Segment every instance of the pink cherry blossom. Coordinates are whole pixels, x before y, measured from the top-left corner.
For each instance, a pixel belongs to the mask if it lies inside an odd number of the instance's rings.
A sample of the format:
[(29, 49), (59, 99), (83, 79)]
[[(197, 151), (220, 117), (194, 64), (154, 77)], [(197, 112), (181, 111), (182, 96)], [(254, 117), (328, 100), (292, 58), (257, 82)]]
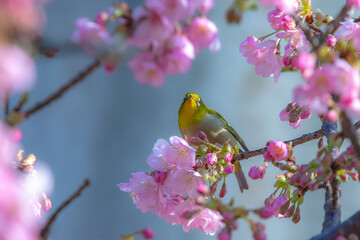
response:
[(267, 163), (261, 166), (253, 166), (250, 170), (248, 176), (249, 174), (249, 177), (255, 180), (260, 178), (263, 179), (265, 175), (267, 166), (269, 165)]
[(189, 1), (187, 0), (146, 0), (145, 3), (146, 7), (151, 10), (156, 12), (160, 15), (164, 16), (168, 19), (174, 24), (178, 21), (183, 20), (190, 16)]
[(155, 62), (155, 57), (153, 53), (145, 51), (141, 51), (143, 52), (139, 52), (135, 55), (131, 59), (128, 64), (130, 69), (132, 70), (135, 76), (135, 79), (141, 84), (146, 84), (151, 85), (157, 87), (161, 87), (164, 83), (164, 74), (165, 74), (163, 69)]
[(32, 59), (20, 48), (14, 45), (1, 45), (0, 48), (0, 98), (4, 98), (8, 94), (18, 93), (30, 90), (30, 89), (34, 83), (36, 75), (36, 70), (35, 65)]
[(269, 153), (274, 159), (276, 161), (281, 161), (286, 159), (288, 154), (288, 145), (281, 141), (269, 141), (267, 145), (267, 149)]
[(347, 4), (352, 7), (359, 8), (360, 8), (360, 1), (358, 0), (347, 0)]
[(287, 12), (285, 13), (290, 14), (296, 11), (299, 6), (299, 4), (297, 0), (259, 0), (259, 3), (264, 6), (269, 7), (274, 7), (278, 9), (280, 11)]
[(360, 52), (360, 28), (358, 28), (354, 30), (353, 39), (353, 43), (357, 51)]
[(159, 187), (152, 176), (150, 176), (143, 172), (137, 172), (132, 174), (129, 183), (121, 183), (117, 185), (121, 190), (125, 192), (129, 192), (134, 204), (136, 204), (137, 208), (141, 210), (144, 213), (150, 210), (156, 214), (160, 213), (162, 209), (160, 208), (163, 204), (163, 198)]
[(260, 42), (257, 38), (253, 36), (248, 36), (247, 39), (242, 42), (241, 42), (239, 50), (242, 54), (244, 57), (248, 58), (253, 56), (253, 53), (256, 47)]
[(175, 164), (178, 169), (185, 169), (192, 170), (193, 166), (195, 165), (196, 151), (193, 147), (192, 147), (183, 139), (176, 136), (172, 136), (174, 137), (170, 137), (170, 140), (171, 146), (166, 147), (163, 152), (164, 158), (167, 162)]
[(6, 165), (0, 163), (0, 195), (2, 196), (0, 200), (0, 221), (2, 225), (0, 229), (0, 239), (19, 239), (34, 240), (38, 239), (40, 227), (39, 223), (36, 220), (29, 201), (30, 197), (27, 192), (19, 182), (13, 169)]
[(212, 21), (205, 17), (196, 17), (190, 24), (186, 29), (185, 32), (187, 35), (189, 39), (193, 44), (195, 48), (196, 52), (198, 52), (200, 48), (209, 48), (211, 44), (215, 43), (218, 37), (218, 31), (216, 26)]
[(247, 62), (251, 64), (255, 65), (255, 70), (256, 74), (266, 77), (273, 76), (276, 83), (278, 81), (282, 67), (284, 66), (283, 62), (278, 53), (275, 40), (266, 40), (256, 45), (255, 49), (251, 53), (249, 57), (247, 57)]
[(127, 41), (128, 44), (137, 46), (138, 47), (146, 47), (150, 45), (154, 41), (160, 41), (164, 40), (169, 37), (172, 32), (174, 31), (175, 25), (171, 23), (169, 19), (155, 11), (150, 10), (146, 10), (146, 9), (142, 7), (137, 7), (133, 12), (133, 18), (135, 22), (136, 27), (133, 32), (131, 36)]
[(334, 35), (339, 42), (342, 39), (346, 40), (344, 41), (349, 41), (353, 36), (354, 35), (354, 31), (359, 28), (359, 25), (360, 24), (348, 21), (346, 22), (341, 22), (340, 26), (334, 34)]
[(171, 36), (169, 40), (165, 42), (164, 50), (163, 54), (158, 57), (159, 64), (166, 74), (185, 73), (190, 69), (192, 60), (195, 58), (195, 49), (193, 45), (187, 37), (179, 34), (176, 34)]
[(85, 18), (79, 18), (75, 24), (76, 28), (71, 37), (71, 40), (75, 43), (81, 45), (85, 52), (86, 52), (90, 55), (93, 55), (97, 53), (100, 53), (108, 47), (112, 42), (112, 37), (105, 27), (97, 23)]
[(202, 13), (202, 14), (206, 14), (207, 13), (213, 8), (214, 5), (214, 1), (216, 0), (202, 0), (198, 8), (198, 11)]
[(311, 76), (315, 69), (315, 56), (313, 53), (309, 53), (305, 52), (307, 53), (301, 53), (295, 57), (293, 62), (292, 63), (293, 67), (294, 67), (300, 70), (304, 77), (305, 78), (307, 78)]
[(303, 119), (307, 119), (310, 118), (311, 114), (311, 110), (309, 106), (303, 106), (299, 105), (295, 102), (291, 102), (293, 103), (288, 104), (288, 106), (281, 111), (279, 115), (281, 121), (289, 121), (290, 126), (295, 129), (300, 126), (303, 120)]
[(222, 216), (218, 212), (210, 210), (210, 209), (199, 206), (190, 200), (186, 200), (177, 207), (176, 211), (178, 215), (187, 211), (200, 211), (195, 214), (189, 219), (182, 219), (182, 223), (183, 229), (186, 232), (193, 228), (198, 229), (203, 231), (207, 234), (214, 235), (220, 226), (225, 226), (222, 222)]
[(305, 52), (307, 52), (309, 48), (309, 43), (304, 34), (302, 30), (298, 29), (293, 29), (295, 30), (289, 30), (285, 32), (286, 31), (281, 31), (276, 34), (276, 38), (277, 37), (281, 39), (285, 39), (288, 38), (289, 45), (298, 53)]
[(170, 195), (173, 196), (178, 195), (182, 195), (186, 192), (190, 198), (195, 200), (196, 199), (201, 196), (200, 195), (198, 191), (198, 186), (202, 183), (201, 176), (199, 173), (191, 170), (185, 170), (183, 169), (179, 170), (175, 169), (169, 173), (164, 183), (164, 191)]
[(293, 30), (295, 27), (295, 23), (293, 19), (288, 15), (287, 15), (283, 12), (276, 10), (278, 9), (273, 9), (275, 10), (269, 12), (267, 17), (268, 21), (271, 25), (271, 27), (275, 30), (280, 30), (284, 28), (286, 30)]
[(8, 23), (1, 27), (1, 31), (7, 25), (9, 27), (16, 28), (18, 32), (19, 30), (24, 32), (27, 34), (39, 34), (41, 29), (45, 22), (45, 14), (43, 8), (43, 6), (46, 1), (32, 0), (2, 0), (0, 3), (0, 22)]
[(256, 240), (266, 240), (267, 238), (265, 232), (265, 226), (262, 224), (258, 222), (252, 224), (251, 228), (253, 232), (253, 239)]
[(224, 154), (224, 161), (229, 163), (230, 162), (231, 162), (233, 156), (231, 156), (233, 155), (227, 152)]

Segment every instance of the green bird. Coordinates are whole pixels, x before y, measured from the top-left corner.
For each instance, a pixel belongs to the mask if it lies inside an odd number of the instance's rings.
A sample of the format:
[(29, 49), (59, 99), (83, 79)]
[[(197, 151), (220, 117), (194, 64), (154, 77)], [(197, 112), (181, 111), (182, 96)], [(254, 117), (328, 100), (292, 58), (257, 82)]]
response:
[[(189, 140), (191, 137), (196, 136), (201, 130), (205, 133), (210, 143), (217, 143), (223, 145), (227, 143), (234, 147), (239, 143), (245, 151), (249, 151), (244, 142), (238, 134), (219, 113), (205, 106), (205, 105), (199, 95), (194, 93), (187, 93), (178, 111), (178, 119), (179, 127), (182, 137)], [(241, 192), (245, 189), (249, 189), (248, 184), (239, 162), (236, 162), (235, 169), (238, 169), (235, 173)]]

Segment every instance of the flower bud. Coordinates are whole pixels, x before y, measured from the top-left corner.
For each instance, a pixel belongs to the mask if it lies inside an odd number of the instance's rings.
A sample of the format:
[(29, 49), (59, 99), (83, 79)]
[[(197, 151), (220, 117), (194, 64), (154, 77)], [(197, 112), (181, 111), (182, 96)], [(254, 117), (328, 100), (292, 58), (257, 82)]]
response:
[(299, 222), (301, 217), (300, 214), (300, 209), (301, 208), (297, 207), (292, 219), (292, 222), (297, 223)]
[(290, 205), (290, 201), (288, 201), (280, 207), (279, 213), (283, 215), (287, 213), (286, 212), (288, 211)]
[(335, 45), (337, 41), (337, 40), (334, 36), (330, 36), (326, 41), (328, 46), (331, 47), (335, 46)]
[(229, 163), (225, 166), (224, 171), (224, 173), (227, 175), (234, 173), (234, 165), (230, 163)]
[(166, 173), (164, 172), (156, 171), (155, 174), (155, 182), (157, 183), (161, 183), (165, 180), (166, 176)]
[(203, 131), (199, 131), (201, 132), (198, 132), (198, 137), (202, 140), (206, 142), (209, 142), (207, 138), (207, 136)]
[(219, 197), (222, 198), (226, 195), (227, 191), (226, 186), (225, 180), (220, 191)]
[(203, 141), (198, 137), (196, 136), (194, 136), (190, 138), (189, 143), (196, 146), (203, 144)]
[(260, 218), (266, 219), (272, 217), (274, 213), (272, 207), (267, 206), (256, 210), (254, 210), (254, 213), (258, 214)]
[(265, 175), (267, 166), (269, 165), (267, 163), (261, 166), (253, 166), (250, 170), (248, 174), (250, 178), (254, 179), (255, 180), (260, 178), (263, 179)]
[(224, 161), (227, 162), (231, 162), (232, 158), (232, 155), (228, 152), (227, 151), (224, 155)]
[(217, 161), (217, 157), (215, 153), (210, 153), (206, 154), (206, 160), (207, 164), (211, 166), (215, 165), (215, 164)]
[(286, 214), (288, 218), (291, 218), (293, 215), (295, 211), (295, 204), (291, 206), (288, 210)]
[(141, 235), (146, 239), (153, 239), (154, 237), (154, 231), (150, 228), (146, 228), (142, 230), (141, 231)]

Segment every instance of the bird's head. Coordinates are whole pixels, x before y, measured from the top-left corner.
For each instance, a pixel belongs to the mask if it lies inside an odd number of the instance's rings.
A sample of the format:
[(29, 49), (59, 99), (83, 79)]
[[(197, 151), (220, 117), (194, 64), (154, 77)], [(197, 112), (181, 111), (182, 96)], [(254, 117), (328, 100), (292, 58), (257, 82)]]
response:
[(203, 117), (207, 110), (206, 106), (204, 104), (201, 99), (199, 95), (194, 93), (187, 93), (185, 96), (181, 105), (178, 112), (179, 116), (179, 124), (184, 125), (191, 125), (201, 120), (202, 116)]

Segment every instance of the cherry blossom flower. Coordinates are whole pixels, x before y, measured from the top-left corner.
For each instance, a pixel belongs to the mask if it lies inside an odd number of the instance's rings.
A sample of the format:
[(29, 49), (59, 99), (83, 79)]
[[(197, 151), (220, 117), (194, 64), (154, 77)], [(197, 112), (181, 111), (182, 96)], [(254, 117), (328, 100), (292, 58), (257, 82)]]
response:
[(290, 126), (295, 129), (300, 126), (303, 120), (306, 119), (310, 118), (311, 114), (311, 111), (310, 107), (306, 106), (301, 106), (297, 104), (295, 103), (297, 102), (292, 102), (285, 108), (280, 112), (279, 116), (281, 121), (289, 121)]
[(267, 143), (267, 149), (269, 154), (273, 157), (275, 161), (281, 161), (286, 159), (288, 154), (288, 145), (281, 141), (271, 141)]
[(335, 33), (334, 34), (334, 35), (339, 42), (342, 39), (346, 40), (344, 41), (349, 41), (353, 36), (354, 35), (354, 31), (359, 28), (359, 25), (360, 24), (349, 21), (345, 22), (341, 22), (339, 27)]
[(36, 70), (35, 65), (32, 59), (20, 48), (14, 45), (1, 45), (0, 48), (0, 98), (4, 98), (8, 94), (18, 93), (30, 90), (34, 83), (36, 75)]
[(293, 67), (294, 67), (300, 70), (303, 75), (304, 78), (306, 79), (310, 77), (313, 73), (315, 69), (315, 56), (313, 53), (309, 53), (305, 52), (306, 53), (301, 53), (295, 57), (293, 62), (292, 63)]
[(360, 1), (358, 0), (347, 0), (347, 4), (352, 7), (359, 8), (360, 8)]
[(177, 21), (184, 20), (188, 17), (190, 16), (189, 0), (146, 0), (145, 3), (146, 7), (151, 10), (156, 12), (160, 15), (165, 17), (170, 20), (173, 24), (177, 23)]
[(155, 57), (153, 53), (145, 51), (141, 51), (132, 57), (128, 64), (130, 69), (132, 70), (135, 76), (135, 78), (139, 83), (151, 85), (157, 87), (161, 87), (164, 83), (164, 74), (165, 74), (163, 69), (155, 62)]
[(185, 32), (187, 35), (189, 39), (193, 44), (195, 48), (196, 53), (197, 52), (202, 48), (208, 48), (212, 45), (210, 44), (216, 43), (216, 41), (218, 37), (218, 31), (216, 26), (212, 21), (207, 18), (203, 17), (196, 17), (185, 30)]
[(255, 73), (264, 77), (273, 76), (276, 83), (279, 79), (281, 70), (284, 65), (282, 60), (278, 53), (276, 45), (276, 41), (272, 40), (266, 40), (256, 45), (255, 49), (249, 52), (251, 54), (247, 58), (247, 62), (251, 64), (255, 65)]
[(91, 55), (104, 51), (112, 42), (112, 37), (105, 27), (101, 25), (86, 18), (79, 18), (75, 24), (76, 28), (71, 37), (71, 40), (75, 43), (81, 45), (85, 52)]
[(213, 166), (217, 161), (217, 155), (214, 153), (210, 153), (206, 154), (206, 163), (211, 166)]
[(159, 41), (164, 40), (169, 37), (175, 28), (174, 24), (171, 23), (169, 19), (155, 11), (149, 10), (144, 9), (146, 8), (141, 7), (137, 7), (133, 13), (133, 18), (135, 22), (136, 27), (130, 37), (127, 41), (128, 44), (137, 46), (138, 47), (146, 47), (150, 45), (154, 41)]
[(287, 12), (285, 13), (290, 14), (296, 11), (299, 6), (299, 4), (297, 0), (259, 0), (259, 3), (264, 6), (269, 7), (274, 7), (278, 9), (280, 11)]

